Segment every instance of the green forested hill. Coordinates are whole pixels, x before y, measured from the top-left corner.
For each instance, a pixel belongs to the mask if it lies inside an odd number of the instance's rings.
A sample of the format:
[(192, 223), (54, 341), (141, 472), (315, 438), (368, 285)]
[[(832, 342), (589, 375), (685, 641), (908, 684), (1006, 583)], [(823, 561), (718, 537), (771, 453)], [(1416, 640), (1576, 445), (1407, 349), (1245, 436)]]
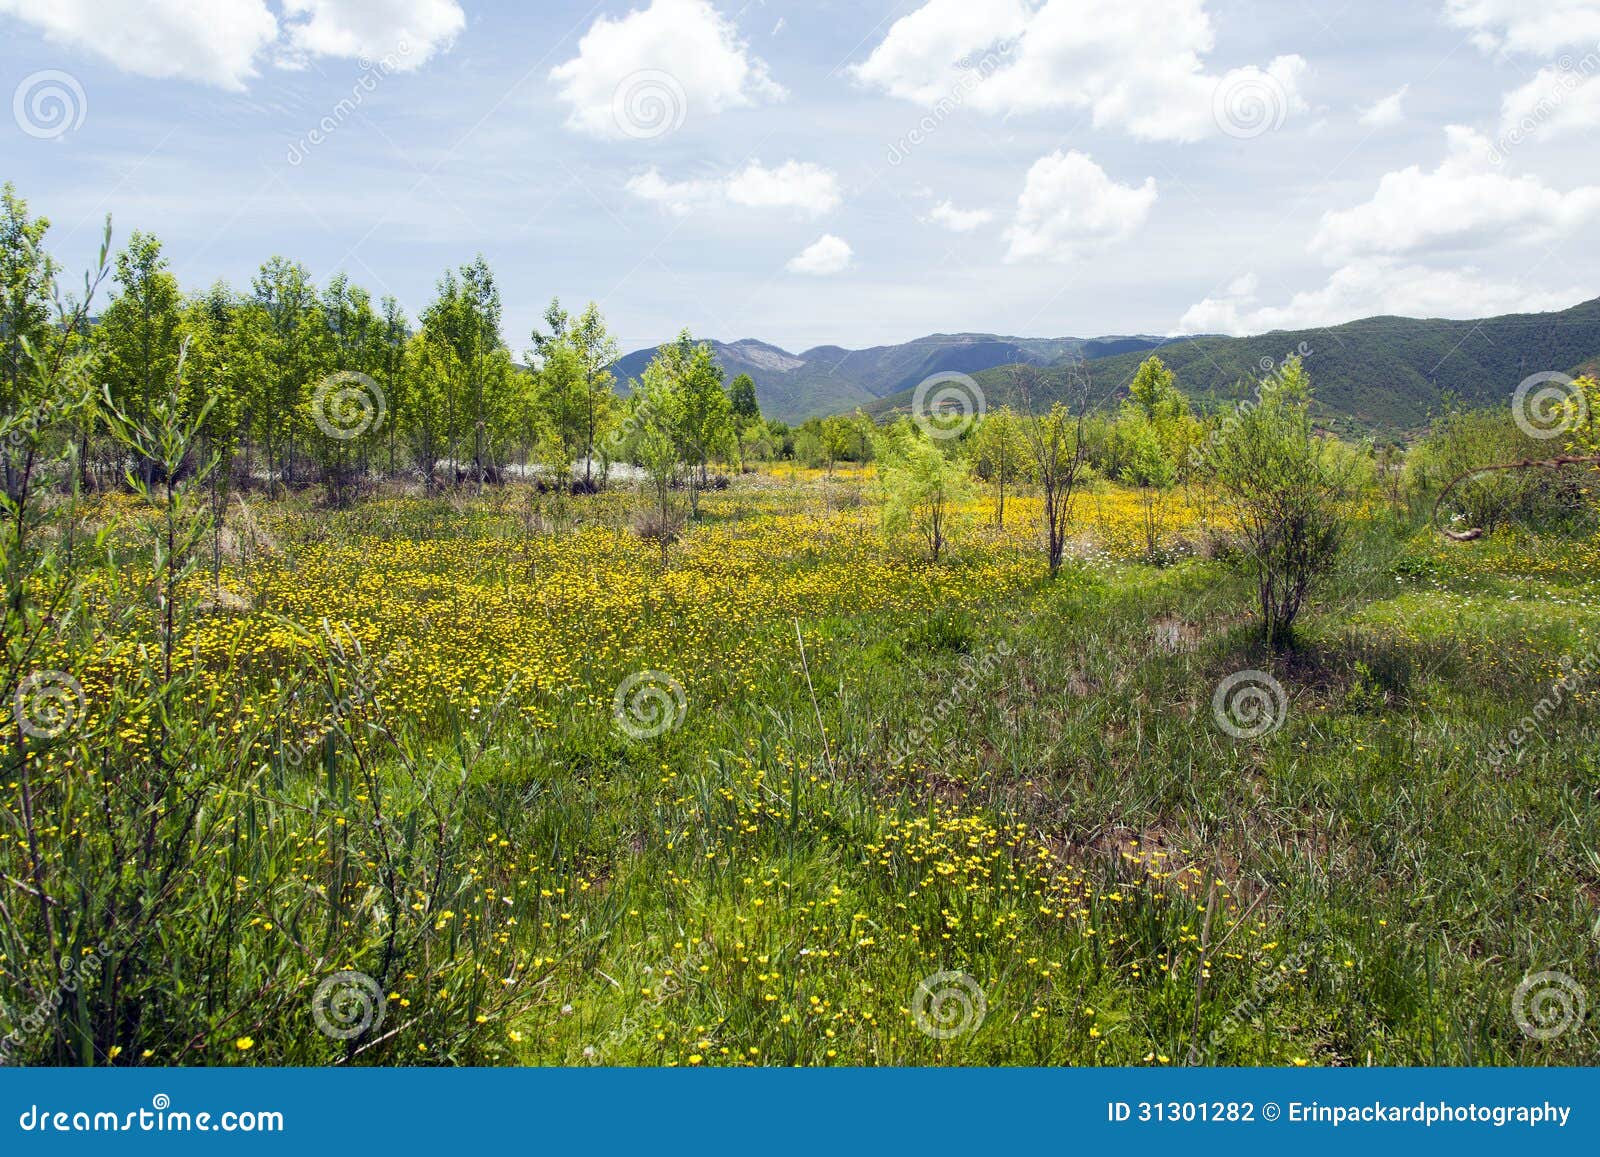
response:
[[(1473, 406), (1494, 405), (1508, 398), (1525, 375), (1544, 370), (1571, 372), (1600, 355), (1600, 298), (1557, 313), (1507, 315), (1474, 321), (1374, 317), (1322, 329), (1283, 331), (1252, 337), (1203, 337), (1171, 343), (1155, 351), (1177, 374), (1182, 387), (1202, 410), (1246, 396), (1264, 368), (1303, 348), (1324, 424), (1340, 429), (1403, 433), (1422, 428), (1450, 394)], [(1149, 350), (1138, 350), (1084, 361), (1096, 398), (1112, 397), (1123, 389)], [(975, 375), (989, 405), (1018, 404), (1009, 367), (1000, 367)], [(1041, 369), (1034, 404), (1059, 398), (1072, 370), (1063, 365)], [(878, 415), (903, 410), (910, 404), (910, 389), (877, 401), (868, 411)]]

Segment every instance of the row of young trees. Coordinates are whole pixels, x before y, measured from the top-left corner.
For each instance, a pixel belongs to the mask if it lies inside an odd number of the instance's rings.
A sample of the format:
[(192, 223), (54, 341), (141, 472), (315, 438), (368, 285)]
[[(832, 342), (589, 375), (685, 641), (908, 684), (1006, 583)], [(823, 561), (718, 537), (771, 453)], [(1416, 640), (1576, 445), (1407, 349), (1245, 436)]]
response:
[(941, 437), (936, 424), (903, 419), (872, 433), (888, 528), (916, 530), (936, 563), (946, 548), (961, 507), (979, 481), (993, 487), (995, 524), (1005, 527), (1005, 495), (1025, 485), (1041, 499), (1040, 521), (1050, 575), (1060, 570), (1071, 524), (1073, 495), (1092, 477), (1112, 477), (1140, 491), (1149, 558), (1158, 558), (1162, 501), (1177, 484), (1202, 484), (1216, 503), (1237, 548), (1233, 555), (1257, 582), (1265, 637), (1275, 646), (1284, 646), (1312, 585), (1332, 567), (1346, 529), (1349, 499), (1363, 456), (1336, 439), (1319, 436), (1312, 423), (1310, 381), (1298, 357), (1291, 357), (1260, 379), (1254, 400), (1204, 422), (1194, 415), (1170, 370), (1155, 356), (1144, 361), (1119, 406), (1109, 414), (1091, 413), (1090, 383), (1080, 380), (1069, 403), (1058, 401), (1040, 413), (1027, 412), (1034, 371), (1021, 365), (1014, 370), (1025, 413), (1002, 407), (975, 420), (958, 437)]
[[(109, 304), (76, 333), (62, 334), (50, 308), (59, 270), (45, 247), (47, 226), (7, 184), (0, 199), (0, 333), (4, 339), (0, 404), (15, 411), (36, 362), (70, 342), (75, 365), (134, 423), (145, 423), (172, 397), (185, 420), (200, 419), (199, 457), (218, 461), (217, 484), (281, 486), (324, 480), (335, 499), (346, 500), (364, 478), (410, 475), (432, 486), (492, 483), (511, 468), (593, 489), (616, 460), (639, 460), (645, 431), (638, 398), (620, 398), (611, 367), (619, 348), (594, 303), (574, 315), (552, 300), (520, 365), (501, 337), (502, 295), (482, 256), (440, 277), (433, 298), (414, 323), (390, 295), (377, 299), (340, 272), (319, 289), (304, 266), (277, 256), (264, 263), (245, 292), (218, 283), (202, 293), (184, 293), (156, 237), (135, 232), (109, 265)], [(661, 349), (644, 377), (654, 422), (702, 484), (708, 462), (770, 456), (794, 441), (788, 428), (762, 422), (753, 381), (745, 374), (726, 384), (709, 351), (686, 334)], [(83, 483), (92, 486), (121, 485), (129, 469), (146, 484), (157, 480), (157, 462), (128, 462), (127, 449), (104, 428), (88, 423), (72, 431)]]

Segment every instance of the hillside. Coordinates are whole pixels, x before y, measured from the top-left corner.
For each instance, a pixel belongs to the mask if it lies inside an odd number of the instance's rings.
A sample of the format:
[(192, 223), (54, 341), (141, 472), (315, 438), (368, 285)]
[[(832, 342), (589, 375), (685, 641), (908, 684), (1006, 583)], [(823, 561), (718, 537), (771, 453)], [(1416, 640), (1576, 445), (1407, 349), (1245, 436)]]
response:
[[(729, 343), (709, 342), (728, 379), (744, 371), (754, 379), (763, 413), (770, 417), (792, 422), (818, 415), (845, 412), (874, 405), (879, 399), (913, 387), (929, 375), (947, 371), (975, 374), (997, 366), (1021, 363), (1049, 366), (1067, 359), (1151, 348), (1162, 341), (1149, 336), (1032, 339), (985, 334), (932, 334), (906, 343), (855, 350), (823, 345), (795, 354), (759, 340), (745, 339)], [(656, 351), (649, 347), (625, 355), (612, 366), (621, 390), (641, 375)]]
[[(1600, 354), (1600, 298), (1554, 313), (1507, 315), (1474, 321), (1373, 317), (1326, 328), (1275, 332), (1251, 337), (1200, 337), (1164, 345), (1156, 350), (1200, 409), (1210, 409), (1247, 395), (1263, 366), (1277, 363), (1294, 350), (1304, 347), (1323, 422), (1333, 429), (1401, 434), (1422, 429), (1449, 393), (1471, 406), (1503, 403), (1526, 375), (1543, 370), (1573, 371)], [(1122, 391), (1149, 350), (1144, 348), (1096, 357), (1092, 348), (1085, 363), (1097, 398), (1108, 398)], [(1018, 404), (1010, 372), (997, 367), (975, 375), (989, 405)], [(1036, 404), (1059, 397), (1070, 372), (1066, 363), (1045, 369), (1036, 390)], [(904, 410), (910, 405), (910, 389), (877, 400), (867, 411), (876, 415)]]

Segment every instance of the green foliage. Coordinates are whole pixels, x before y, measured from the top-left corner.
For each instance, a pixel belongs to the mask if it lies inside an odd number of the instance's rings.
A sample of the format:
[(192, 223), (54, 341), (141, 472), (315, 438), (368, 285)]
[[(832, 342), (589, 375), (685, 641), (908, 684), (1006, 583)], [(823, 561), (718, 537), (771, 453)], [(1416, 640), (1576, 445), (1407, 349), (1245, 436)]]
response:
[[(692, 515), (698, 518), (700, 493), (707, 482), (709, 461), (715, 456), (732, 457), (739, 453), (731, 403), (722, 385), (721, 372), (707, 343), (696, 343), (686, 329), (675, 342), (662, 345), (644, 373), (643, 388), (649, 399), (643, 406), (660, 435), (669, 438), (677, 459), (687, 468)], [(664, 447), (658, 444), (651, 455), (656, 457)]]
[(1272, 647), (1286, 647), (1291, 641), (1294, 623), (1312, 586), (1333, 567), (1349, 517), (1341, 507), (1350, 492), (1350, 460), (1331, 443), (1314, 435), (1310, 418), (1310, 380), (1297, 357), (1292, 357), (1275, 373), (1262, 378), (1259, 405), (1242, 406), (1226, 419), (1209, 449), (1211, 480), (1218, 489), (1229, 525), (1239, 530), (1246, 548), (1241, 563), (1255, 577), (1263, 634)]
[(1533, 529), (1552, 530), (1580, 522), (1591, 508), (1581, 471), (1521, 470), (1482, 470), (1491, 466), (1552, 457), (1558, 449), (1551, 441), (1536, 439), (1518, 427), (1509, 411), (1469, 411), (1452, 406), (1427, 436), (1416, 444), (1407, 455), (1404, 467), (1405, 486), (1430, 507), (1441, 494), (1440, 525), (1458, 530), (1477, 527), (1490, 532), (1516, 524)]
[(1008, 405), (987, 413), (978, 423), (971, 439), (970, 451), (973, 468), (978, 477), (991, 484), (995, 491), (995, 521), (997, 527), (1005, 528), (1005, 499), (1008, 488), (1029, 477), (1029, 447), (1018, 417)]
[(874, 452), (878, 465), (879, 486), (883, 497), (882, 518), (885, 531), (893, 535), (912, 531), (922, 542), (932, 562), (938, 563), (966, 517), (961, 507), (970, 497), (973, 487), (966, 469), (943, 452), (938, 444), (904, 420), (874, 433)]
[(569, 316), (554, 298), (544, 314), (551, 333), (534, 330), (529, 360), (536, 364), (538, 379), (532, 426), (537, 429), (549, 428), (539, 435), (542, 462), (553, 468), (558, 465), (550, 456), (551, 449), (559, 444), (560, 471), (570, 472), (572, 461), (583, 460), (585, 484), (593, 482), (595, 458), (604, 446), (615, 417), (614, 375), (608, 367), (617, 359), (618, 347), (593, 301), (576, 319)]
[(1073, 498), (1088, 469), (1086, 422), (1090, 391), (1088, 378), (1077, 381), (1076, 413), (1060, 400), (1054, 402), (1042, 413), (1032, 412), (1041, 374), (1032, 367), (1013, 367), (1012, 382), (1026, 415), (1020, 422), (1032, 461), (1032, 478), (1041, 492), (1048, 573), (1053, 577), (1061, 570), (1072, 511)]
[(728, 389), (732, 413), (735, 419), (741, 422), (761, 419), (761, 413), (758, 402), (755, 383), (748, 373), (739, 373), (730, 383)]
[[(96, 328), (95, 337), (100, 356), (100, 371), (117, 404), (138, 421), (149, 417), (158, 403), (163, 401), (177, 376), (178, 355), (183, 342), (181, 292), (154, 237), (136, 232), (116, 259), (114, 277), (116, 293)], [(185, 398), (185, 408), (193, 410), (202, 399)], [(142, 465), (146, 482), (152, 480), (150, 462)]]

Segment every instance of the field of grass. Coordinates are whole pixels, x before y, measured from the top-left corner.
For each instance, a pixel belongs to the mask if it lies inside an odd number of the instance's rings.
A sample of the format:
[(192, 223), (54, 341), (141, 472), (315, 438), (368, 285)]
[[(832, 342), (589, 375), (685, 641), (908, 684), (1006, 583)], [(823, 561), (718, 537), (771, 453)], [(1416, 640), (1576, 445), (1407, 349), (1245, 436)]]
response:
[[(162, 595), (150, 576), (155, 515), (124, 498), (93, 502), (73, 523), (104, 557), (54, 646), (33, 664), (81, 689), (80, 709), (30, 742), (33, 843), (12, 784), (0, 844), (2, 870), (66, 897), (44, 946), (23, 912), (0, 914), (7, 1007), (25, 1008), (61, 984), (61, 959), (94, 959), (92, 982), (62, 1003), (61, 1026), (29, 1035), (22, 1056), (103, 1063), (932, 1064), (1533, 1064), (1594, 1062), (1600, 1049), (1594, 1012), (1549, 1034), (1581, 993), (1600, 1003), (1600, 724), (1592, 652), (1600, 647), (1600, 541), (1505, 535), (1458, 545), (1380, 513), (1367, 518), (1286, 658), (1258, 645), (1251, 586), (1206, 551), (1201, 495), (1166, 510), (1167, 565), (1142, 562), (1143, 518), (1135, 494), (1108, 485), (1076, 498), (1071, 559), (1047, 581), (1029, 497), (1008, 500), (1004, 531), (980, 501), (946, 562), (927, 564), (910, 541), (883, 541), (870, 477), (781, 469), (714, 493), (667, 560), (626, 528), (634, 497), (620, 490), (558, 501), (514, 487), (441, 498), (386, 497), (330, 512), (305, 497), (233, 505), (222, 540), (198, 543), (162, 673)], [(1239, 672), (1266, 696), (1229, 715), (1218, 688)]]

